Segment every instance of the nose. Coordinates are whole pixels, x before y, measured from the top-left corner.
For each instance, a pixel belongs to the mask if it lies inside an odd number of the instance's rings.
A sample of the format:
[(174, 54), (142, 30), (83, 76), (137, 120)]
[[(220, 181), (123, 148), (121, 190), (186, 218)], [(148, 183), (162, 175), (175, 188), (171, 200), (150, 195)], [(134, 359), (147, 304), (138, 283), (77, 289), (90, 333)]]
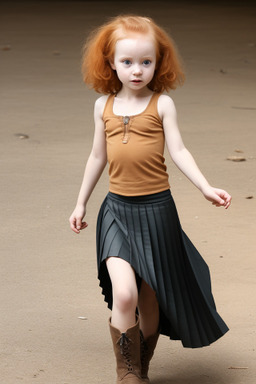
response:
[(139, 64), (135, 64), (133, 70), (133, 74), (136, 75), (140, 75), (142, 72), (141, 68)]

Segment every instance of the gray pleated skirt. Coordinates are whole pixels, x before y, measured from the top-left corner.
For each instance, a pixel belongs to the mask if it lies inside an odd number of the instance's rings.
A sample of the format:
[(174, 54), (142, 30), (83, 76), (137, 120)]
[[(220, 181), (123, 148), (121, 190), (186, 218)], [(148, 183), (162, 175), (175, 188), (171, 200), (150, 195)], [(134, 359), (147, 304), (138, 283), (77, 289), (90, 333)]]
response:
[(160, 333), (176, 340), (181, 340), (184, 347), (194, 348), (206, 346), (217, 340), (228, 331), (228, 327), (217, 312), (211, 289), (211, 284), (209, 268), (197, 250), (183, 231), (181, 227), (176, 208), (170, 190), (147, 196), (126, 197), (109, 192), (103, 202), (99, 212), (97, 223), (97, 258), (99, 285), (102, 289), (102, 293), (110, 309), (112, 308), (112, 287), (105, 261), (109, 256), (119, 257), (127, 261), (135, 270), (139, 291), (141, 278), (156, 292), (160, 310)]

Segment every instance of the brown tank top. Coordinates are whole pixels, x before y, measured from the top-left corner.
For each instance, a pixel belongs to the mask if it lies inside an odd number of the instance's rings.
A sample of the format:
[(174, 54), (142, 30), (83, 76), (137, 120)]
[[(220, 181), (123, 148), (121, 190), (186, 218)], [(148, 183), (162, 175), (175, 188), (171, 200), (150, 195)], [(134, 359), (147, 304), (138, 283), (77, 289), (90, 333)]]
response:
[(114, 193), (127, 196), (147, 195), (163, 191), (170, 188), (165, 162), (164, 154), (165, 141), (162, 122), (157, 111), (157, 104), (160, 93), (154, 93), (151, 98), (145, 110), (141, 113), (130, 116), (125, 116), (115, 115), (113, 112), (114, 95), (110, 95), (107, 99), (103, 114), (103, 119), (105, 124), (105, 128), (107, 147), (107, 155), (109, 166), (109, 190)]

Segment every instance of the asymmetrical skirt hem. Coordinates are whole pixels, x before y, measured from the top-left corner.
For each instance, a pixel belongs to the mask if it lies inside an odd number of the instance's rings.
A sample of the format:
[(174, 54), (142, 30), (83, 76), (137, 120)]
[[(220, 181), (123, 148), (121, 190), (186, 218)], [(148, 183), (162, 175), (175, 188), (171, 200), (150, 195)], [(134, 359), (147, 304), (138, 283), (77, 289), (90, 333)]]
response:
[(139, 291), (141, 279), (145, 281), (155, 292), (159, 304), (160, 316), (160, 333), (174, 340), (180, 340), (185, 348), (197, 348), (210, 345), (224, 335), (229, 329), (217, 311), (211, 289), (211, 282), (209, 269), (204, 260), (181, 227), (176, 208), (170, 190), (162, 192), (147, 196), (127, 197), (114, 194), (109, 192), (103, 202), (99, 212), (97, 223), (97, 259), (99, 284), (108, 307), (111, 311), (113, 302), (111, 281), (107, 269), (105, 261), (110, 256), (119, 257), (128, 262), (135, 271)]

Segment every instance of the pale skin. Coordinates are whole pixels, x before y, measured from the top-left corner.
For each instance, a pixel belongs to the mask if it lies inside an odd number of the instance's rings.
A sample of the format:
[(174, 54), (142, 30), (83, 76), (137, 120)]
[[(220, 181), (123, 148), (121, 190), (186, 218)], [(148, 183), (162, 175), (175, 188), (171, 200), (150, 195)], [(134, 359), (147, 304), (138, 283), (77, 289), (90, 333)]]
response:
[[(114, 113), (118, 115), (135, 115), (142, 112), (146, 107), (153, 93), (147, 86), (153, 78), (156, 65), (155, 45), (151, 35), (132, 35), (117, 41), (114, 58), (110, 64), (122, 83), (122, 88), (115, 99), (113, 109)], [(126, 261), (112, 255), (106, 261), (109, 274), (111, 279), (113, 292), (113, 305), (111, 319), (112, 325), (124, 332), (135, 323), (135, 311), (138, 307), (140, 318), (140, 326), (145, 338), (153, 334), (157, 331), (159, 320), (159, 313), (157, 300), (154, 292), (143, 280), (139, 294), (138, 293), (134, 271)], [(212, 187), (208, 182), (199, 169), (191, 154), (184, 145), (178, 126), (175, 106), (171, 98), (167, 95), (162, 94), (158, 100), (158, 113), (162, 120), (166, 143), (169, 153), (174, 163), (201, 192), (207, 200), (217, 207), (229, 208), (231, 201), (231, 197), (225, 190)], [(76, 206), (69, 220), (71, 229), (77, 234), (88, 225), (84, 219), (86, 212), (86, 205), (107, 163), (106, 140), (104, 130), (103, 113), (106, 101), (108, 96), (103, 96), (96, 100), (94, 111), (95, 131), (92, 149), (87, 162), (83, 179)]]

